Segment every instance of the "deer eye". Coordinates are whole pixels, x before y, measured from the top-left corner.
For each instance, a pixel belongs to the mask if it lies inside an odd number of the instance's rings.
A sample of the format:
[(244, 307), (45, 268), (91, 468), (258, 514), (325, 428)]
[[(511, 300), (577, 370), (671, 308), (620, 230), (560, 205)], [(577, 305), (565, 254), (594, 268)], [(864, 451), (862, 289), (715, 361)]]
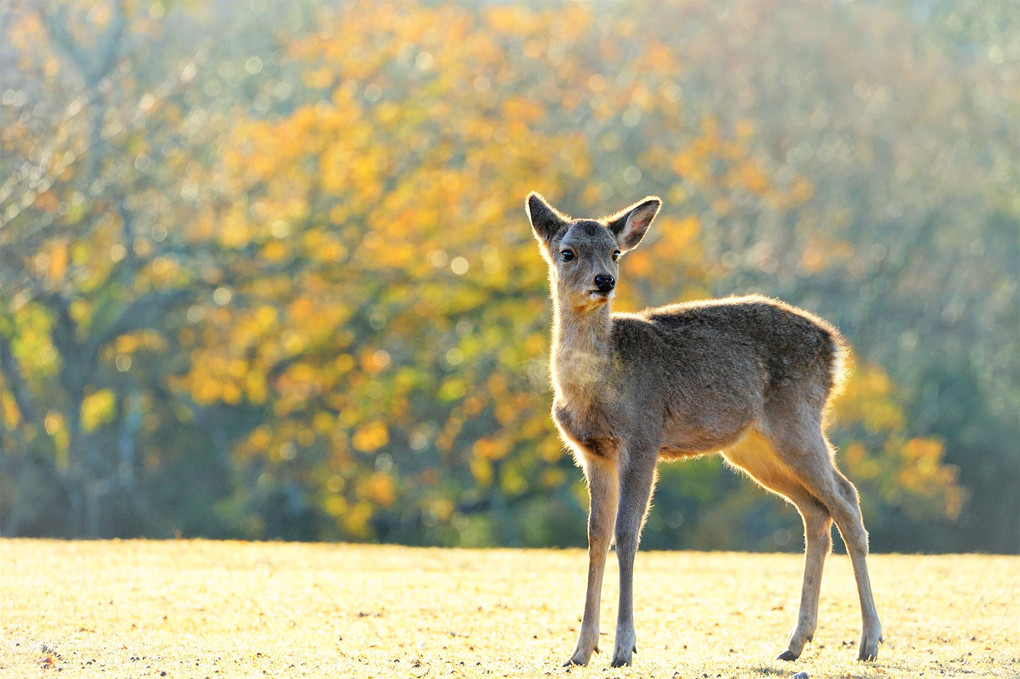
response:
[(612, 259), (614, 262), (617, 261), (621, 253), (619, 250), (615, 250), (612, 255)]
[(570, 261), (574, 259), (575, 255), (573, 251), (568, 249), (566, 249), (561, 252), (561, 257), (563, 261)]

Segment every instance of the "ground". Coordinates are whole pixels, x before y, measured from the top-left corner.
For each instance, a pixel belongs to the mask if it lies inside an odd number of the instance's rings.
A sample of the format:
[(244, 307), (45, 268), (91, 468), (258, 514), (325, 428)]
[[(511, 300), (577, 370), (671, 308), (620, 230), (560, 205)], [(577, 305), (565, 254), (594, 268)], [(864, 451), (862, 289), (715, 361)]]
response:
[(1020, 677), (1020, 557), (872, 555), (869, 562), (885, 638), (877, 663), (855, 662), (860, 616), (847, 557), (831, 555), (823, 582), (819, 629), (800, 660), (790, 663), (774, 660), (793, 624), (800, 587), (800, 555), (645, 552), (637, 557), (635, 615), (639, 650), (632, 668), (610, 669), (616, 605), (615, 559), (611, 558), (604, 598), (602, 649), (587, 668), (560, 668), (573, 649), (583, 600), (586, 552), (579, 550), (451, 550), (374, 546), (194, 541), (79, 542), (0, 540), (0, 676), (225, 677), (660, 677), (664, 678), (789, 677), (805, 671), (808, 677)]

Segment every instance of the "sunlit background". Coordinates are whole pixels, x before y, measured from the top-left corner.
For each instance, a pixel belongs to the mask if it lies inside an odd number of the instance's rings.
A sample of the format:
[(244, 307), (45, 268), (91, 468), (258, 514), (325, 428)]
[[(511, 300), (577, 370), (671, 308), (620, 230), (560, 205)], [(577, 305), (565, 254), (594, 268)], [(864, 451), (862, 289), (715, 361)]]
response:
[[(855, 347), (854, 378), (830, 417), (841, 466), (859, 489), (875, 551), (1020, 551), (1020, 15), (1013, 0), (853, 2), (839, 0), (534, 3), (118, 0), (8, 0), (0, 4), (0, 533), (5, 536), (196, 536), (451, 545), (584, 545), (587, 494), (548, 417), (548, 281), (522, 207), (533, 188), (568, 212), (589, 217), (614, 211), (650, 193), (666, 204), (641, 248), (623, 259), (618, 309), (631, 310), (679, 299), (760, 291), (804, 307), (835, 322)], [(796, 550), (802, 546), (797, 512), (711, 459), (664, 467), (642, 544), (652, 548)]]

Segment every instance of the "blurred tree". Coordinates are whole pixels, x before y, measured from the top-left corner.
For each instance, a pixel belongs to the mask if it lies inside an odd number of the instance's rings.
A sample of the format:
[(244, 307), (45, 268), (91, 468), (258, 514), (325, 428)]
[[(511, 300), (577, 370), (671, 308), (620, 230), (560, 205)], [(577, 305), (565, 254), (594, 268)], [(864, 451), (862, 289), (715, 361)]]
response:
[[(378, 540), (438, 544), (578, 544), (584, 542), (584, 490), (548, 419), (548, 284), (521, 207), (532, 188), (582, 215), (610, 211), (651, 192), (668, 203), (646, 243), (625, 259), (619, 308), (756, 289), (786, 298), (838, 321), (858, 351), (857, 377), (832, 413), (843, 466), (859, 485), (876, 549), (1016, 549), (1008, 522), (1018, 509), (1001, 500), (1017, 467), (1016, 284), (1018, 198), (1014, 131), (1003, 123), (1016, 113), (1016, 32), (992, 30), (1001, 7), (962, 11), (906, 5), (712, 2), (582, 5), (326, 3), (177, 5), (70, 0), (2, 6), (0, 157), (0, 528), (4, 534), (200, 534), (261, 538)], [(645, 536), (648, 546), (791, 549), (797, 515), (713, 461), (667, 466)]]
[[(537, 391), (545, 391), (547, 314), (533, 305), (547, 293), (529, 232), (520, 226), (519, 198), (536, 185), (551, 193), (566, 185), (584, 191), (564, 198), (586, 212), (630, 199), (617, 187), (640, 184), (684, 202), (682, 216), (665, 218), (656, 228), (661, 247), (628, 257), (626, 306), (643, 297), (704, 294), (713, 269), (699, 245), (702, 223), (718, 224), (756, 216), (777, 205), (796, 210), (812, 193), (802, 174), (770, 178), (748, 151), (753, 131), (746, 125), (725, 130), (707, 113), (683, 125), (678, 58), (629, 14), (617, 23), (573, 5), (547, 13), (513, 7), (420, 9), (398, 20), (386, 4), (317, 18), (318, 33), (285, 46), (291, 60), (282, 64), (304, 87), (295, 91), (293, 110), (240, 126), (223, 158), (222, 196), (205, 219), (223, 244), (246, 254), (230, 302), (208, 315), (214, 321), (193, 356), (190, 373), (178, 384), (201, 402), (261, 407), (272, 422), (255, 427), (236, 451), (251, 483), (242, 486), (229, 509), (256, 534), (522, 544), (580, 541), (584, 522), (570, 529), (537, 518), (553, 504), (580, 516), (576, 472), (569, 472)], [(923, 492), (941, 500), (920, 513), (945, 517), (954, 510), (954, 477), (941, 467), (941, 448), (934, 442), (936, 483)], [(905, 440), (900, 420), (873, 441)], [(903, 463), (896, 457), (882, 467), (894, 474)], [(641, 167), (659, 170), (643, 183)], [(495, 225), (507, 231), (493, 247)]]
[[(166, 334), (167, 322), (208, 284), (207, 266), (216, 267), (209, 252), (198, 250), (183, 228), (195, 203), (198, 148), (212, 133), (205, 110), (189, 106), (194, 93), (188, 88), (198, 68), (195, 54), (178, 60), (165, 51), (181, 37), (162, 33), (162, 6), (113, 1), (80, 3), (15, 3), (2, 8), (4, 45), (2, 132), (0, 248), (3, 315), (0, 319), (0, 371), (13, 400), (5, 401), (3, 463), (9, 470), (0, 506), (3, 534), (53, 534), (79, 536), (160, 533), (165, 526), (154, 513), (138, 473), (159, 465), (160, 444), (139, 446), (139, 440), (176, 419), (159, 381), (173, 365), (174, 347)], [(173, 58), (173, 68), (152, 64)]]

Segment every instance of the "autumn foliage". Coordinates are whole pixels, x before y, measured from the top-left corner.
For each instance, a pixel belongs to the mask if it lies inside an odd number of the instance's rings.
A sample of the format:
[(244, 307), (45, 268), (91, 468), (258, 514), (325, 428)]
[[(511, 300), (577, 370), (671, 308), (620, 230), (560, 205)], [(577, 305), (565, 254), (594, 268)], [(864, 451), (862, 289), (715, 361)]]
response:
[[(931, 320), (954, 323), (938, 346), (959, 362), (967, 313), (1004, 323), (1017, 283), (1005, 250), (989, 264), (972, 258), (948, 267), (947, 238), (993, 250), (1002, 229), (1016, 227), (1020, 204), (975, 181), (945, 184), (939, 193), (871, 194), (871, 167), (885, 181), (939, 182), (911, 147), (868, 115), (876, 105), (909, 122), (911, 113), (889, 93), (924, 88), (955, 47), (935, 16), (928, 25), (898, 9), (759, 3), (626, 3), (602, 5), (319, 3), (247, 8), (71, 0), (0, 8), (4, 29), (0, 183), (0, 422), (0, 528), (4, 534), (109, 535), (197, 535), (447, 544), (570, 545), (584, 540), (584, 491), (548, 417), (548, 292), (544, 269), (523, 215), (522, 198), (534, 188), (581, 214), (610, 212), (648, 193), (662, 194), (667, 206), (643, 247), (625, 259), (619, 309), (754, 289), (781, 296), (833, 319), (856, 346), (854, 379), (831, 414), (842, 467), (862, 490), (864, 511), (879, 549), (938, 549), (971, 544), (949, 535), (985, 479), (966, 473), (969, 445), (995, 447), (1011, 426), (1003, 414), (1018, 396), (993, 378), (1005, 349), (983, 340), (971, 345), (971, 363), (947, 370), (918, 333)], [(786, 549), (796, 516), (711, 460), (667, 467), (645, 539), (656, 546)], [(940, 105), (968, 122), (973, 146), (955, 151), (986, 173), (978, 148), (998, 111), (965, 108), (968, 81), (991, 76), (977, 64), (936, 86)], [(970, 443), (937, 425), (947, 386), (966, 382), (973, 410), (995, 426)], [(957, 196), (985, 206), (961, 237), (938, 221), (939, 203)], [(801, 21), (807, 24), (779, 57), (759, 55)], [(919, 121), (935, 141), (952, 133), (934, 114)], [(880, 61), (907, 51), (918, 60), (883, 72)], [(896, 40), (904, 31), (927, 36), (912, 52)], [(866, 74), (850, 73), (842, 56), (862, 57)], [(1000, 457), (1001, 480), (1016, 472), (1016, 459)], [(944, 301), (943, 271), (959, 296)], [(985, 283), (998, 291), (969, 307)], [(860, 92), (858, 118), (844, 111)], [(885, 237), (881, 219), (901, 230)]]

